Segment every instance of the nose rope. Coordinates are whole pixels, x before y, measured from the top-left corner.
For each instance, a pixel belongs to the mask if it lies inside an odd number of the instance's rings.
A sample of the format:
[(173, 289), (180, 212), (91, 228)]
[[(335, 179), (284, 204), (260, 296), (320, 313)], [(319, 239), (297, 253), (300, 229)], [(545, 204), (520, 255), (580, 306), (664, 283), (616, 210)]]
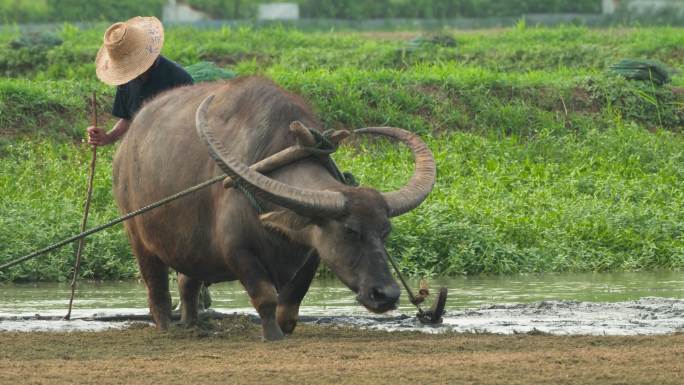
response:
[(442, 317), (445, 312), (444, 309), (445, 308), (448, 291), (446, 287), (441, 287), (430, 311), (424, 311), (419, 304), (422, 303), (427, 295), (427, 291), (422, 290), (418, 296), (414, 295), (412, 291), (403, 276), (397, 264), (390, 254), (388, 254), (388, 259), (396, 272), (399, 279), (403, 285), (408, 295), (410, 301), (418, 310), (416, 317), (422, 324), (433, 325), (437, 325), (442, 323)]
[(409, 297), (410, 302), (417, 307), (418, 311), (422, 313), (423, 311), (419, 305), (423, 299), (420, 299), (415, 296), (404, 278), (398, 266), (391, 255), (388, 254), (388, 258), (396, 273), (403, 285)]

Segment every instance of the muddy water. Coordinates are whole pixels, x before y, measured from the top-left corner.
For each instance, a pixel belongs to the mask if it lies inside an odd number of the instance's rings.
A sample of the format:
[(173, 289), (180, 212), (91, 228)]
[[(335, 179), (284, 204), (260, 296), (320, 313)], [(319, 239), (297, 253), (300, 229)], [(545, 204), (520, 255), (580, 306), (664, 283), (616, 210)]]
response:
[[(315, 281), (299, 312), (308, 322), (390, 330), (419, 330), (427, 332), (453, 331), (476, 331), (502, 333), (530, 332), (535, 330), (556, 334), (606, 334), (617, 335), (670, 333), (684, 329), (684, 272), (649, 273), (532, 275), (501, 277), (474, 277), (431, 280), (430, 284), (434, 292), (440, 286), (448, 287), (447, 315), (440, 327), (424, 327), (414, 319), (415, 309), (403, 296), (399, 309), (384, 316), (370, 314), (357, 304), (352, 292), (333, 279)], [(125, 326), (125, 323), (102, 322), (85, 320), (68, 321), (26, 320), (30, 315), (59, 316), (64, 315), (69, 295), (69, 289), (67, 284), (26, 284), (22, 285), (0, 285), (0, 330), (97, 330)], [(72, 318), (88, 318), (94, 316), (125, 314), (147, 314), (145, 286), (138, 282), (90, 283), (82, 282), (79, 287)], [(218, 311), (254, 313), (242, 287), (236, 283), (225, 283), (211, 286), (213, 308)]]

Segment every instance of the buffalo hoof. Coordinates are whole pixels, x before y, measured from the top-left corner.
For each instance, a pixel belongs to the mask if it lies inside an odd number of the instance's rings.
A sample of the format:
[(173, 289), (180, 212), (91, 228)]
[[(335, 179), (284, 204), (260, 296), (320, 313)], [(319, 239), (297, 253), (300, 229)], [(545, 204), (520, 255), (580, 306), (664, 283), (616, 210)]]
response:
[(269, 333), (264, 332), (263, 336), (262, 337), (262, 341), (270, 341), (268, 342), (278, 341), (284, 339), (285, 335), (281, 332), (283, 331), (278, 330), (277, 332), (273, 332)]
[(155, 325), (157, 331), (160, 332), (164, 332), (168, 331), (170, 323), (170, 321), (162, 321), (160, 322), (156, 322)]
[(296, 326), (298, 318), (299, 308), (299, 304), (279, 304), (277, 308), (277, 314), (276, 318), (279, 326), (283, 333), (286, 335), (292, 334), (292, 333)]
[(296, 320), (288, 320), (286, 321), (281, 321), (280, 323), (280, 327), (282, 331), (285, 335), (289, 335), (292, 334), (296, 326), (297, 322)]
[(272, 321), (263, 324), (262, 326), (263, 332), (262, 336), (262, 340), (267, 341), (276, 341), (284, 339), (284, 335), (280, 327), (274, 322), (276, 321)]
[(278, 328), (277, 329), (267, 330), (263, 330), (262, 340), (265, 341), (277, 341), (282, 340), (285, 336), (282, 331)]

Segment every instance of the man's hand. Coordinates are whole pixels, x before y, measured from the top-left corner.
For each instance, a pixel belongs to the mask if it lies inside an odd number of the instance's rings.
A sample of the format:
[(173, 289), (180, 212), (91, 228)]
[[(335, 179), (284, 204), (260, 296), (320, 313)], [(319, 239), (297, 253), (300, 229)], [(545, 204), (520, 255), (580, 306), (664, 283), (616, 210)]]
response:
[(88, 143), (95, 146), (101, 146), (110, 144), (115, 142), (121, 138), (127, 131), (130, 126), (130, 121), (126, 119), (120, 119), (108, 133), (101, 129), (95, 126), (91, 126), (87, 128), (88, 136)]
[(105, 131), (100, 128), (93, 126), (87, 127), (88, 137), (88, 143), (95, 146), (101, 146), (106, 145), (112, 142), (111, 138), (109, 136)]

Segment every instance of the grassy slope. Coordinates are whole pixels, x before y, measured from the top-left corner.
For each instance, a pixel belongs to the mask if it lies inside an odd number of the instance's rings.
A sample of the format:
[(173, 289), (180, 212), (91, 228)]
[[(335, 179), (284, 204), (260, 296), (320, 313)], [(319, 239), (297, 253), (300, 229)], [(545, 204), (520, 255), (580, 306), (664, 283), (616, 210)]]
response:
[[(435, 191), (421, 208), (395, 220), (395, 231), (389, 245), (408, 272), (449, 274), (659, 268), (681, 268), (684, 264), (683, 220), (682, 105), (669, 87), (659, 89), (606, 75), (605, 66), (625, 56), (659, 59), (675, 68), (682, 69), (681, 29), (590, 30), (574, 27), (553, 29), (524, 29), (449, 34), (456, 39), (456, 46), (423, 45), (413, 48), (393, 35), (314, 33), (269, 29), (169, 30), (164, 54), (184, 64), (207, 59), (235, 68), (241, 74), (262, 73), (310, 100), (328, 127), (354, 127), (383, 124), (405, 127), (426, 136), (438, 160), (439, 178)], [(0, 131), (11, 134), (0, 140), (0, 259), (29, 251), (77, 231), (89, 154), (85, 146), (75, 144), (87, 122), (86, 99), (90, 89), (98, 89), (103, 107), (111, 103), (112, 90), (98, 83), (93, 74), (92, 57), (102, 36), (99, 30), (78, 31), (67, 25), (62, 32), (63, 46), (0, 57), (0, 70), (11, 76), (0, 81)], [(386, 189), (400, 185), (410, 172), (410, 155), (390, 145), (365, 145), (343, 148), (336, 158), (343, 168), (352, 170), (364, 184)], [(120, 229), (114, 229), (89, 241), (85, 275), (92, 278), (118, 278), (130, 276), (136, 272)], [(0, 276), (6, 279), (64, 279), (74, 250), (66, 248)], [(109, 173), (112, 151), (107, 149), (101, 158), (92, 223), (100, 223), (117, 215), (111, 198)], [(0, 47), (14, 37), (10, 34), (0, 36)], [(675, 77), (674, 85), (684, 86), (683, 77)]]

